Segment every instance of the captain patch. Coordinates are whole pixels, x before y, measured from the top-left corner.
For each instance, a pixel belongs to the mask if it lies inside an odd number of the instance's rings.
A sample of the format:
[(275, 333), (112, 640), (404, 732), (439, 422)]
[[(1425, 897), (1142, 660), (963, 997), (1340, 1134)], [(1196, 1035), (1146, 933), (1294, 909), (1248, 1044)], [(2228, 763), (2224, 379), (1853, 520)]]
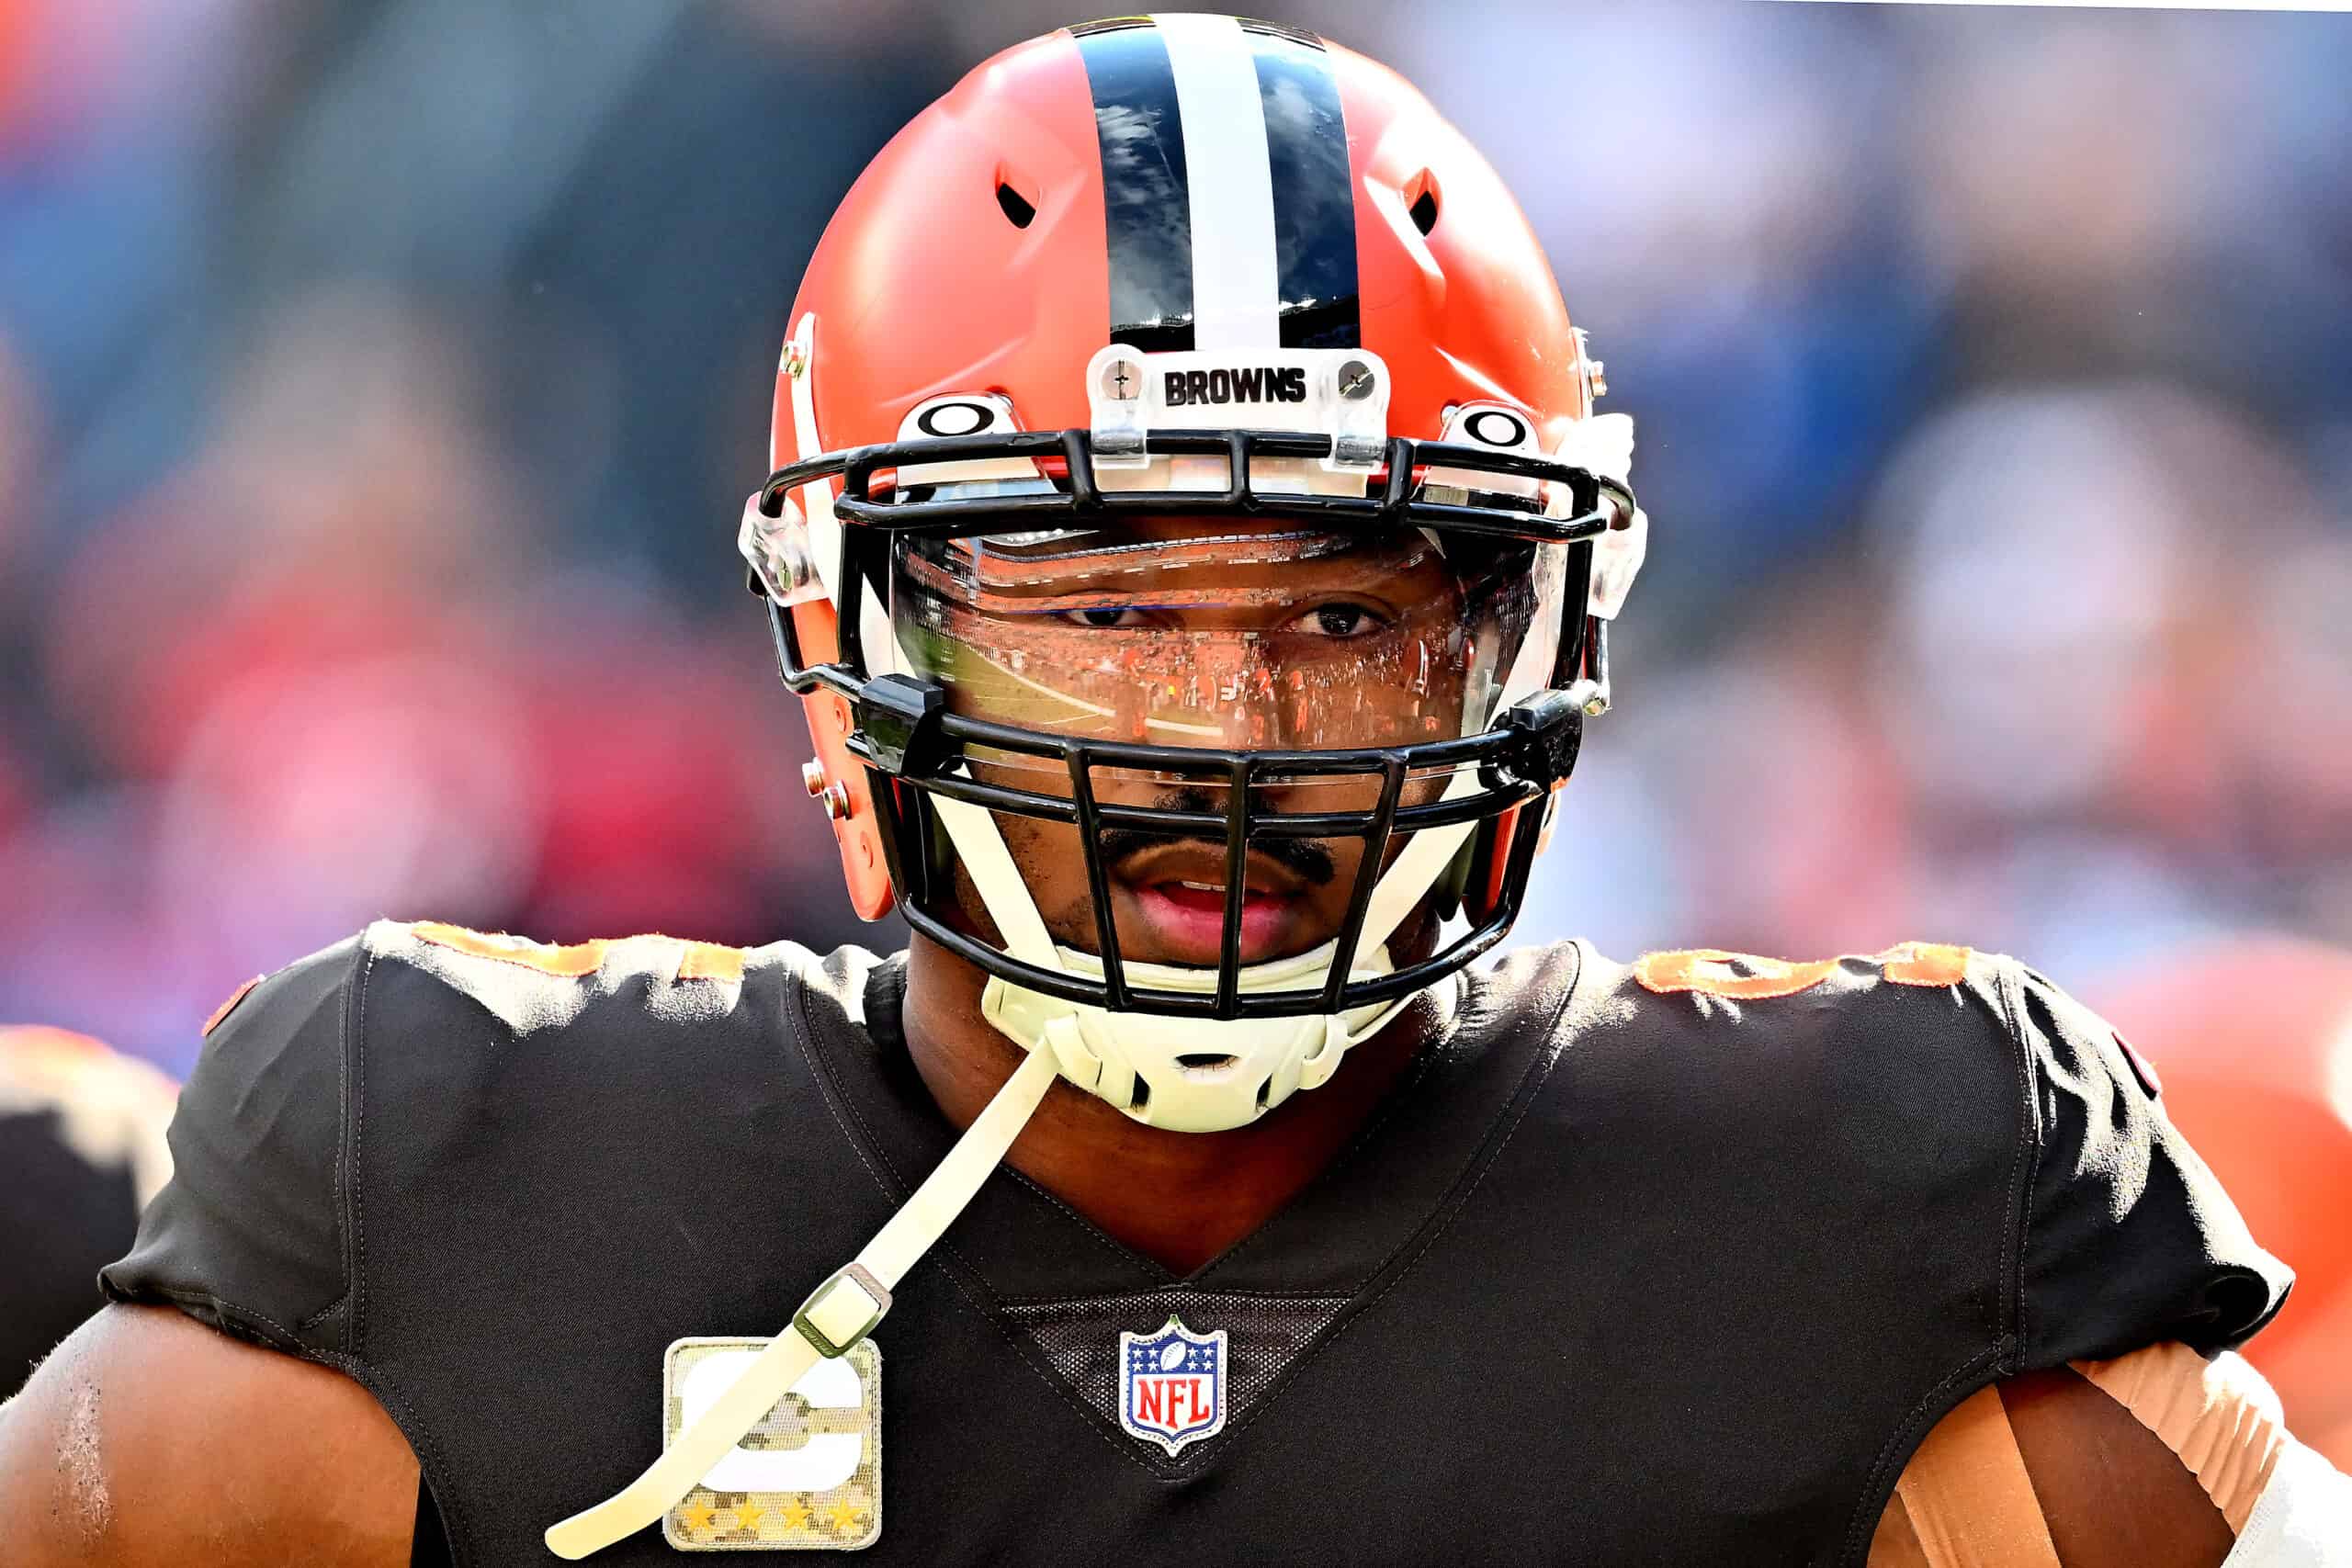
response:
[[(820, 1359), (686, 1497), (663, 1517), (662, 1533), (672, 1546), (683, 1551), (857, 1550), (876, 1541), (881, 1528), (881, 1455), (878, 1348), (867, 1338), (836, 1359)], [(664, 1364), (663, 1442), (665, 1450), (769, 1344), (764, 1338), (695, 1337), (677, 1340), (669, 1347)]]

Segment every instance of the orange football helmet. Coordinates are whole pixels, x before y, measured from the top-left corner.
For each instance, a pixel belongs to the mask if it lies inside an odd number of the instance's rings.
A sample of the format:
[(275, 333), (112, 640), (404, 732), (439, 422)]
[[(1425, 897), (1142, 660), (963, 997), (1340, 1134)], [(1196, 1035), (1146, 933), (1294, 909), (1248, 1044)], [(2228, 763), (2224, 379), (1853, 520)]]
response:
[[(898, 903), (913, 927), (998, 978), (989, 1016), (1033, 1046), (1048, 1011), (1080, 1019), (1063, 1062), (1071, 1077), (1163, 1125), (1230, 1124), (1327, 1076), (1347, 1041), (1500, 939), (1518, 912), (1551, 793), (1572, 767), (1585, 717), (1607, 707), (1606, 628), (1640, 562), (1645, 525), (1626, 485), (1631, 421), (1591, 414), (1603, 384), (1525, 219), (1489, 165), (1398, 75), (1306, 33), (1229, 17), (1167, 16), (1091, 23), (1016, 46), (983, 64), (894, 138), (854, 185), (817, 248), (793, 308), (775, 398), (771, 476), (746, 507), (740, 541), (815, 741), (808, 784), (831, 814), (854, 905), (871, 919)], [(1396, 580), (1433, 584), (1426, 599), (1368, 617), (1330, 604), (1299, 634), (1175, 635), (1167, 606), (1272, 601), (1313, 563), (1365, 558)], [(1221, 845), (1223, 868), (1173, 882), (1163, 927), (1207, 933), (1140, 959), (1103, 843), (1124, 835)], [(1348, 883), (1327, 941), (1282, 942), (1252, 868), (1285, 888), (1277, 847), (1314, 840), (1363, 845), (1347, 874), (1314, 850), (1288, 861)], [(1024, 818), (1077, 834), (1093, 909), (1057, 930), (997, 825)], [(1188, 1020), (1220, 1040), (1182, 1077), (1111, 1014)], [(1426, 909), (1464, 917), (1450, 939), (1391, 953), (1391, 933)], [(1262, 1055), (1225, 1024), (1310, 1016)], [(1200, 1094), (1212, 1056), (1238, 1075), (1219, 1109), (1174, 1110)]]

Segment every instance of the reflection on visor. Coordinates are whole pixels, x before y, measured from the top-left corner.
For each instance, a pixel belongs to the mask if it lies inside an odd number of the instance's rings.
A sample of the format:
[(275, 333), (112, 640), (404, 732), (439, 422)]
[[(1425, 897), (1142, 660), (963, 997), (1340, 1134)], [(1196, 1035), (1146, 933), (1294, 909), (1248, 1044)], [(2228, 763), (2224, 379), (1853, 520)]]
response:
[(900, 541), (894, 551), (893, 620), (897, 641), (915, 672), (943, 682), (954, 711), (989, 721), (1086, 739), (1227, 749), (1337, 750), (1457, 739), (1487, 728), (1513, 671), (1548, 677), (1558, 630), (1564, 547), (1519, 543), (1441, 547), (1419, 530), (1355, 536), (1285, 525), (1246, 526), (1139, 523), (1124, 528)]

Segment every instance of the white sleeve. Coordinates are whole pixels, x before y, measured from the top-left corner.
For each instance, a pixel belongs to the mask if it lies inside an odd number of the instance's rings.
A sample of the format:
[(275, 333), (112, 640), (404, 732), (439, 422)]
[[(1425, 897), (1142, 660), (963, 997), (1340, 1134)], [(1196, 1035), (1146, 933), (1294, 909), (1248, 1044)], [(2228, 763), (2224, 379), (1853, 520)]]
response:
[(2352, 1482), (2314, 1451), (2290, 1438), (2222, 1568), (2352, 1568)]

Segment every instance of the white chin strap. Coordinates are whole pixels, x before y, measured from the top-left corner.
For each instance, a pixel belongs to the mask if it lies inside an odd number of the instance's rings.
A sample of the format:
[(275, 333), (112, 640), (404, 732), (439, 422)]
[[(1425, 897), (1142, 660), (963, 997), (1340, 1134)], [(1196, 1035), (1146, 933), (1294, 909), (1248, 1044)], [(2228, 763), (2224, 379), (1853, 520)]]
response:
[[(1323, 1083), (1351, 1046), (1376, 1032), (1410, 997), (1333, 1015), (1215, 1021), (1119, 1012), (1061, 1002), (991, 977), (982, 1001), (984, 1014), (1028, 1054), (933, 1172), (860, 1253), (812, 1292), (795, 1317), (646, 1471), (617, 1494), (547, 1529), (542, 1539), (555, 1556), (577, 1561), (656, 1522), (686, 1497), (821, 1358), (837, 1357), (872, 1332), (890, 1305), (892, 1289), (974, 1197), (1060, 1075), (1151, 1125), (1202, 1132), (1246, 1123), (1297, 1090)], [(1100, 959), (1053, 943), (1000, 834), (985, 809), (932, 796), (1013, 954), (1064, 972), (1100, 977)], [(1374, 886), (1351, 979), (1392, 972), (1385, 940), (1433, 884), (1472, 827), (1466, 824), (1420, 830)], [(1312, 953), (1241, 970), (1243, 993), (1319, 987), (1327, 983), (1335, 948), (1330, 943)], [(1213, 993), (1215, 971), (1128, 963), (1123, 969), (1131, 986)], [(1476, 787), (1475, 777), (1458, 773), (1444, 797)]]
[(652, 1524), (686, 1497), (823, 1358), (837, 1358), (871, 1333), (891, 1305), (891, 1291), (971, 1201), (1042, 1101), (1056, 1077), (1046, 1057), (1026, 1057), (933, 1172), (852, 1261), (817, 1287), (792, 1319), (700, 1416), (666, 1445), (663, 1454), (621, 1492), (547, 1529), (542, 1539), (557, 1557), (577, 1561)]
[[(1152, 1125), (1203, 1131), (1245, 1123), (1297, 1090), (1326, 1080), (1349, 1047), (1375, 1032), (1408, 998), (1334, 1015), (1216, 1022), (1104, 1010), (1061, 1002), (991, 978), (983, 999), (983, 1013), (1028, 1054), (946, 1156), (854, 1260), (818, 1287), (790, 1322), (646, 1471), (619, 1493), (547, 1529), (543, 1540), (558, 1558), (579, 1560), (655, 1523), (687, 1496), (821, 1358), (837, 1357), (871, 1332), (889, 1308), (892, 1289), (974, 1197), (1060, 1075)], [(1069, 973), (1101, 976), (1100, 959), (1053, 943), (998, 830), (984, 808), (932, 797), (1015, 955)], [(1468, 824), (1420, 831), (1378, 882), (1368, 907), (1357, 979), (1391, 972), (1385, 942), (1438, 876), (1470, 828)], [(1322, 987), (1327, 983), (1334, 949), (1330, 947), (1241, 971), (1244, 993)], [(1214, 991), (1215, 971), (1129, 963), (1123, 969), (1131, 985), (1190, 992)], [(1223, 1064), (1186, 1060), (1211, 1054), (1232, 1058)], [(1459, 775), (1448, 796), (1476, 782)]]
[[(1375, 1033), (1414, 994), (1337, 1013), (1217, 1021), (1139, 1011), (1118, 1011), (1050, 997), (992, 976), (982, 997), (982, 1016), (1027, 1052), (1050, 1058), (1060, 1076), (1145, 1124), (1181, 1132), (1212, 1132), (1245, 1125), (1304, 1089), (1315, 1089), (1329, 1077), (1350, 1048)], [(1102, 977), (1101, 958), (1054, 942), (993, 819), (985, 808), (934, 795), (930, 798), (1012, 957), (1082, 979)], [(1374, 886), (1349, 981), (1371, 980), (1395, 970), (1386, 941), (1440, 878), (1476, 824), (1464, 823), (1419, 830)], [(1242, 996), (1321, 990), (1328, 985), (1338, 945), (1332, 942), (1303, 954), (1240, 968), (1238, 986)], [(1121, 969), (1128, 987), (1213, 996), (1218, 977), (1216, 969), (1124, 961)], [(1459, 771), (1440, 798), (1454, 799), (1478, 788), (1475, 774)]]

